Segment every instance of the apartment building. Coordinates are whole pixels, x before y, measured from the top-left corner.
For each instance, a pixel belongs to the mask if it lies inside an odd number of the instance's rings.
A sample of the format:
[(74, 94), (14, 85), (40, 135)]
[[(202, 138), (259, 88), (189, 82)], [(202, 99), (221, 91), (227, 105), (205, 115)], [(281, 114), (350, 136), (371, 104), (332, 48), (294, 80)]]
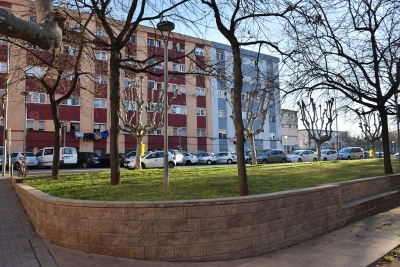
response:
[(298, 120), (297, 111), (293, 110), (283, 109), (281, 110), (282, 120), (282, 149), (288, 153), (289, 153), (294, 150), (300, 149), (299, 143), (298, 132)]
[[(168, 113), (168, 132), (164, 133), (164, 126), (149, 134), (144, 139), (145, 149), (163, 149), (163, 135), (168, 134), (169, 148), (196, 153), (206, 151), (216, 152), (234, 150), (234, 130), (232, 121), (229, 116), (231, 112), (228, 106), (223, 107), (223, 99), (218, 97), (219, 87), (214, 78), (208, 78), (203, 73), (201, 66), (222, 51), (229, 59), (229, 48), (223, 45), (173, 32), (170, 37), (168, 48), (170, 60), (168, 66), (169, 73), (168, 88), (168, 98), (173, 100)], [(24, 110), (26, 106), (27, 119), (26, 124), (27, 130), (26, 141), (27, 151), (35, 152), (40, 148), (54, 145), (54, 124), (48, 96), (35, 78), (43, 74), (46, 70), (36, 64), (30, 52), (39, 53), (45, 56), (50, 56), (49, 51), (42, 51), (32, 46), (28, 47), (33, 51), (28, 52), (6, 42), (0, 42), (0, 83), (6, 88), (6, 78), (9, 72), (11, 78), (7, 88), (8, 96), (6, 117), (1, 121), (1, 125), (11, 129), (11, 151), (23, 151)], [(80, 151), (93, 151), (100, 155), (109, 151), (110, 106), (108, 76), (108, 52), (99, 48), (88, 52), (81, 65), (81, 69), (91, 74), (79, 78), (80, 87), (75, 91), (74, 96), (59, 107), (59, 115), (63, 125), (61, 145), (76, 147)], [(151, 55), (162, 56), (164, 51), (161, 34), (151, 27), (140, 26), (130, 39), (124, 57), (135, 59), (130, 64), (146, 59)], [(257, 145), (261, 148), (278, 146), (277, 137), (281, 133), (275, 122), (279, 119), (273, 118), (265, 127), (264, 133), (257, 140)], [(158, 94), (163, 86), (163, 63), (152, 66), (152, 74), (145, 75), (144, 82), (148, 90), (153, 89)], [(32, 15), (24, 17), (31, 20), (34, 15), (31, 8), (25, 6), (26, 2), (18, 1), (0, 2), (1, 6), (9, 9), (17, 15), (23, 10)], [(136, 149), (136, 138), (121, 131), (119, 138), (119, 151), (128, 152)], [(93, 19), (87, 27), (100, 38), (107, 39), (103, 29)], [(71, 82), (70, 69), (66, 69), (64, 78), (57, 90), (58, 96), (62, 95), (63, 91)], [(60, 48), (67, 61), (75, 56), (74, 47), (66, 43)], [(123, 70), (121, 77), (121, 91), (125, 88), (132, 79), (132, 74)], [(272, 63), (271, 72), (276, 66), (278, 59), (265, 55), (265, 66)], [(248, 51), (249, 63), (254, 62), (255, 53)], [(272, 117), (280, 116), (275, 106), (270, 112)], [(21, 92), (30, 92), (25, 99)], [(142, 122), (146, 123), (147, 117), (143, 116)], [(144, 98), (151, 97), (149, 92)], [(67, 21), (68, 26), (74, 23)], [(0, 141), (4, 135), (0, 133)], [(225, 115), (219, 113), (225, 110)], [(21, 70), (26, 77), (22, 77)]]
[[(231, 48), (230, 46), (214, 42), (211, 42), (210, 52), (212, 61), (215, 64), (217, 71), (224, 74), (211, 77), (212, 95), (211, 111), (214, 114), (212, 122), (212, 131), (210, 137), (213, 141), (213, 151), (222, 152), (236, 152), (236, 139), (233, 121), (231, 117), (232, 111), (231, 106), (226, 99), (230, 99), (230, 90), (233, 86), (230, 78), (223, 79), (217, 77), (233, 77), (232, 67), (233, 63)], [(268, 109), (268, 118), (262, 127), (259, 118), (255, 121), (253, 129), (263, 128), (263, 132), (258, 135), (255, 139), (256, 150), (272, 148), (280, 148), (281, 144), (279, 138), (281, 134), (280, 119), (280, 97), (278, 88), (277, 71), (276, 72), (279, 59), (265, 54), (261, 54), (248, 50), (241, 49), (242, 61), (242, 69), (244, 77), (243, 91), (248, 92), (253, 90), (257, 87), (266, 86), (267, 79), (274, 80), (274, 85), (271, 90), (274, 97), (273, 105)], [(246, 139), (245, 149), (250, 149), (250, 142)], [(246, 126), (245, 108), (242, 109), (244, 123)], [(259, 77), (259, 83), (255, 83), (256, 77)]]

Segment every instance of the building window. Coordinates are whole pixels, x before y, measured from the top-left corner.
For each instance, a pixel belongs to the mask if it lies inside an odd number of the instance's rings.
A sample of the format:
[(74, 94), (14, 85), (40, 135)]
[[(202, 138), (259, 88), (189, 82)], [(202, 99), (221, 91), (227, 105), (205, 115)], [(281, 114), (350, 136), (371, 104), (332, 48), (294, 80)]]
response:
[(80, 123), (78, 122), (70, 122), (70, 131), (74, 131), (79, 132), (80, 130)]
[(172, 108), (172, 112), (175, 114), (187, 114), (187, 110), (186, 106), (173, 106)]
[(38, 121), (38, 131), (44, 131), (45, 121)]
[(34, 120), (30, 119), (27, 119), (26, 122), (26, 126), (27, 130), (33, 130), (34, 126)]
[(46, 102), (46, 94), (44, 93), (30, 92), (26, 99), (28, 103), (36, 103), (45, 104)]
[(155, 103), (153, 102), (149, 102), (147, 108), (148, 106), (148, 111), (151, 112), (156, 112), (160, 113), (161, 111), (161, 107)]
[(182, 127), (174, 127), (173, 130), (173, 136), (187, 136), (187, 132), (186, 128)]
[(71, 30), (69, 31), (81, 32), (80, 25), (75, 21), (66, 21), (65, 25), (66, 29)]
[(156, 129), (156, 130), (152, 132), (148, 132), (148, 135), (162, 135), (162, 130), (163, 129), (160, 128)]
[(155, 82), (153, 81), (148, 81), (147, 84), (147, 89), (154, 89), (155, 87)]
[(63, 102), (62, 105), (78, 106), (80, 105), (80, 102), (78, 97), (75, 97), (71, 98)]
[(216, 56), (218, 61), (219, 60), (224, 60), (224, 53), (220, 51), (217, 51)]
[(272, 140), (276, 139), (275, 138), (276, 133), (272, 132), (270, 132), (270, 139)]
[(275, 115), (269, 115), (269, 122), (275, 122)]
[(27, 67), (26, 65), (26, 75), (29, 76), (35, 76), (39, 78), (44, 77), (42, 76), (46, 73), (46, 69), (44, 67), (36, 66), (32, 66), (28, 65)]
[(104, 124), (94, 123), (94, 133), (97, 133), (102, 132), (106, 130), (106, 124)]
[(199, 47), (196, 47), (195, 50), (195, 54), (199, 56), (204, 56), (204, 49)]
[(107, 103), (106, 99), (94, 99), (94, 108), (107, 108)]
[(185, 65), (180, 65), (179, 70), (181, 72), (185, 72)]
[(176, 50), (174, 51), (178, 50), (178, 46), (176, 42), (173, 42), (172, 45), (172, 50)]
[(95, 59), (98, 60), (107, 61), (108, 57), (107, 53), (103, 51), (96, 51), (95, 54)]
[(206, 131), (205, 129), (197, 129), (197, 137), (205, 137)]
[(125, 110), (136, 111), (136, 104), (135, 102), (131, 102), (129, 103), (128, 101), (124, 101), (123, 106), (124, 104), (124, 108)]
[(218, 117), (222, 118), (226, 118), (226, 110), (218, 110)]
[(196, 90), (196, 96), (205, 96), (206, 95), (205, 90), (206, 89), (197, 87)]
[(155, 91), (156, 90), (162, 90), (162, 84), (160, 83), (156, 83)]
[(196, 71), (195, 69), (196, 74), (203, 74), (204, 72), (201, 68), (197, 67), (196, 66)]
[(186, 85), (180, 85), (179, 92), (179, 94), (186, 94)]
[(131, 87), (135, 87), (135, 80), (129, 78), (125, 78), (124, 81), (124, 86), (127, 87), (130, 85)]
[(108, 84), (108, 77), (106, 76), (99, 75), (95, 75), (94, 78), (94, 83), (97, 84)]
[(173, 71), (177, 71), (177, 64), (173, 63), (172, 65), (172, 69)]
[(137, 58), (133, 56), (125, 55), (124, 60), (125, 58), (125, 64), (130, 65), (136, 66), (137, 64), (136, 59)]
[(196, 111), (197, 116), (206, 116), (206, 109), (202, 108), (197, 108)]
[(219, 138), (225, 138), (223, 139), (227, 138), (227, 131), (225, 130), (219, 130)]
[(0, 62), (0, 72), (3, 73), (7, 73), (8, 69), (8, 65), (7, 62)]
[(155, 45), (156, 43), (156, 47), (162, 47), (162, 41), (158, 40), (156, 40)]
[(185, 52), (185, 44), (181, 44), (183, 43), (179, 44), (179, 51), (181, 52)]
[(220, 98), (226, 98), (225, 94), (227, 92), (223, 90), (217, 90), (217, 97)]
[(62, 53), (65, 55), (76, 56), (78, 54), (78, 50), (74, 47), (70, 45), (64, 45), (62, 48)]
[(107, 33), (106, 32), (103, 28), (99, 27), (97, 27), (96, 30), (96, 35), (98, 36), (107, 37)]
[(61, 75), (61, 79), (64, 80), (70, 80), (70, 81), (74, 80), (75, 76), (73, 73), (65, 72), (64, 71)]
[(154, 46), (154, 39), (148, 38), (147, 39), (147, 45), (150, 46)]
[(130, 42), (135, 43), (137, 42), (137, 38), (136, 35), (131, 35), (130, 39), (129, 40)]

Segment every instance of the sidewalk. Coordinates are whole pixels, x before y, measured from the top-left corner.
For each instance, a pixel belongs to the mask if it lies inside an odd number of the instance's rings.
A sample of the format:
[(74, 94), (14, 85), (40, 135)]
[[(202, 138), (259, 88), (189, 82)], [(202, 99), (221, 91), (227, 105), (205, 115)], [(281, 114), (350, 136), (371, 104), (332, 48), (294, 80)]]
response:
[(145, 261), (120, 258), (87, 253), (58, 246), (42, 240), (36, 233), (30, 223), (24, 210), (7, 178), (0, 178), (0, 242), (1, 246), (0, 257), (0, 266), (24, 266), (95, 267), (133, 266), (138, 267), (232, 267), (263, 267), (267, 266), (278, 267), (319, 267), (323, 266), (330, 267), (362, 267), (373, 266), (376, 261), (388, 252), (400, 244), (400, 207), (391, 210), (359, 221), (334, 231), (288, 248), (254, 258), (249, 258), (231, 261), (197, 263)]

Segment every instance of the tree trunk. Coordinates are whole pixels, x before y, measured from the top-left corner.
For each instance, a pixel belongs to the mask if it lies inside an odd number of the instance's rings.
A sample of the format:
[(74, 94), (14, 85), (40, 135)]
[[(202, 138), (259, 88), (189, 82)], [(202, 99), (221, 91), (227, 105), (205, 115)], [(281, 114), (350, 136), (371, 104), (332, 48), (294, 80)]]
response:
[[(60, 152), (61, 132), (61, 122), (60, 122), (58, 106), (56, 106), (55, 101), (51, 101), (51, 108), (54, 125), (54, 146), (53, 157), (52, 172), (51, 179), (54, 180), (59, 180), (59, 172)], [(54, 94), (53, 96), (49, 96), (54, 98)]]
[(237, 141), (236, 145), (237, 153), (238, 183), (239, 181), (239, 192), (240, 196), (244, 196), (249, 194), (245, 161), (244, 154), (244, 127), (242, 117), (242, 98), (243, 76), (241, 66), (241, 57), (239, 45), (235, 44), (236, 45), (232, 45), (232, 49), (234, 65), (233, 64), (234, 82), (234, 89), (233, 87), (234, 95), (233, 103), (234, 111), (234, 122)]
[(323, 145), (319, 142), (316, 142), (316, 148), (318, 162), (319, 161), (323, 160), (321, 158), (321, 145)]
[(119, 117), (118, 115), (120, 111), (120, 100), (121, 96), (120, 91), (120, 86), (119, 55), (119, 50), (112, 46), (111, 48), (110, 63), (110, 119), (111, 123), (110, 132), (110, 160), (111, 176), (110, 185), (120, 185), (120, 173), (119, 150)]
[(378, 113), (379, 112), (382, 125), (382, 139), (384, 158), (384, 170), (385, 174), (393, 174), (393, 171), (391, 163), (390, 153), (389, 134), (388, 125), (387, 112), (384, 106), (378, 109)]
[(248, 163), (252, 163), (250, 164), (255, 165), (257, 164), (256, 153), (255, 146), (254, 135), (248, 135), (248, 136), (250, 143), (251, 157), (252, 161)]
[(141, 158), (142, 150), (143, 136), (138, 137), (137, 135), (136, 138), (137, 144), (136, 151), (135, 168), (137, 170), (141, 169)]

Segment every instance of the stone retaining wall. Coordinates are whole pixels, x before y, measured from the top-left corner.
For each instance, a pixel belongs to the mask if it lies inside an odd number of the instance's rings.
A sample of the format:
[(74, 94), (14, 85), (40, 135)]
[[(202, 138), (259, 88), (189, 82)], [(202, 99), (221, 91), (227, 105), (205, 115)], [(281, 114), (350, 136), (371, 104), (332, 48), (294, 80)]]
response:
[(334, 229), (352, 221), (369, 215), (372, 210), (375, 214), (385, 209), (394, 207), (400, 203), (400, 194), (396, 193), (400, 186), (400, 175), (393, 175), (325, 185), (310, 188), (243, 197), (203, 200), (143, 202), (117, 202), (70, 200), (53, 197), (24, 184), (15, 183), (14, 187), (36, 230), (43, 239), (61, 246), (92, 253), (146, 260), (191, 261), (208, 261), (229, 260), (257, 256), (304, 241)]

